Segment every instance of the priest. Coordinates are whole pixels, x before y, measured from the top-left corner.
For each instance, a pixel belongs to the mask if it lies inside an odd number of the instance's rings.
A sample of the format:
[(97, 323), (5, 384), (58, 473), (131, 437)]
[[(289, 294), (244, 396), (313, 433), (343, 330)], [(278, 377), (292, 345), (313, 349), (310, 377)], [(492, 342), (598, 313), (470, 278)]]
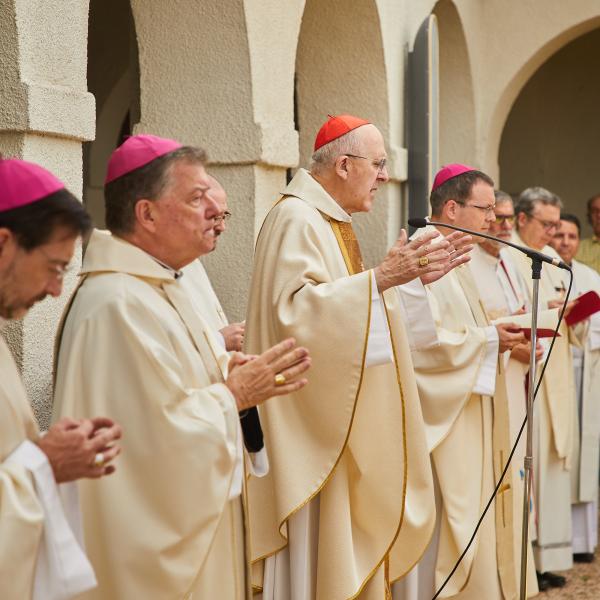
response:
[[(191, 280), (195, 284), (198, 302), (203, 312), (203, 316), (209, 325), (218, 332), (218, 337), (227, 351), (242, 351), (244, 332), (244, 322), (230, 324), (207, 274), (200, 258), (192, 262), (189, 266), (185, 267), (184, 272), (188, 275), (187, 280)], [(216, 248), (218, 237), (227, 230), (227, 222), (231, 217), (231, 213), (228, 208), (227, 195), (224, 189), (217, 179), (209, 175), (208, 177), (210, 186), (207, 195), (219, 206), (219, 213), (214, 218), (214, 243), (213, 252)]]
[[(571, 492), (570, 471), (572, 463), (575, 399), (569, 327), (564, 322), (560, 328), (561, 337), (556, 339), (535, 404), (534, 420), (534, 486), (537, 530), (533, 548), (540, 586), (563, 587), (566, 582), (566, 578), (553, 572), (572, 568)], [(560, 225), (561, 199), (553, 193), (541, 187), (531, 187), (521, 193), (515, 207), (517, 230), (513, 238), (515, 242), (558, 258), (557, 252), (548, 245)], [(539, 309), (562, 308), (566, 288), (565, 271), (545, 264), (542, 269), (539, 290)], [(511, 250), (511, 257), (528, 286), (529, 301), (532, 302), (531, 260), (524, 254)], [(542, 340), (547, 350), (550, 344)]]
[(58, 341), (55, 415), (71, 413), (81, 418), (101, 409), (121, 419), (129, 428), (121, 469), (105, 486), (81, 485), (84, 529), (98, 577), (99, 588), (82, 596), (85, 600), (115, 599), (214, 598), (241, 600), (250, 596), (246, 554), (244, 502), (245, 460), (240, 423), (249, 409), (270, 397), (299, 391), (308, 381), (302, 376), (311, 363), (306, 351), (287, 339), (254, 358), (237, 353), (230, 358), (191, 301), (182, 268), (214, 247), (214, 221), (220, 207), (206, 195), (210, 185), (204, 167), (206, 156), (200, 149), (150, 135), (133, 135), (111, 154), (105, 186), (107, 231), (94, 231), (86, 249), (79, 285), (66, 310)]
[[(503, 241), (511, 242), (515, 219), (514, 206), (511, 196), (500, 190), (495, 190), (495, 220), (491, 222), (488, 233), (502, 241), (494, 241), (482, 238), (472, 252), (469, 266), (474, 277), (483, 307), (490, 320), (505, 319), (517, 320), (528, 328), (531, 322), (530, 305), (528, 298), (527, 285), (508, 254), (507, 247)], [(511, 351), (504, 354), (502, 371), (506, 385), (510, 445), (514, 445), (526, 415), (526, 387), (530, 361), (531, 341), (515, 346)], [(514, 527), (514, 556), (520, 558), (521, 544), (526, 437), (523, 433), (512, 460), (511, 467), (506, 476), (506, 484), (510, 485), (512, 500), (512, 519)], [(538, 587), (530, 542), (528, 545), (528, 595), (536, 595)], [(538, 326), (553, 327), (556, 320), (554, 315), (538, 315)], [(520, 559), (514, 562), (517, 581), (520, 581)], [(538, 341), (535, 358), (540, 359), (543, 353), (542, 346)]]
[[(408, 598), (430, 599), (445, 581), (465, 549), (503, 468), (510, 450), (509, 421), (502, 355), (526, 340), (514, 322), (493, 324), (483, 307), (481, 297), (470, 267), (465, 266), (426, 286), (431, 310), (435, 320), (437, 340), (427, 347), (415, 349), (412, 354), (423, 412), (434, 477), (438, 510), (434, 536), (417, 570), (417, 589), (408, 594)], [(465, 600), (506, 600), (515, 598), (518, 590), (515, 565), (512, 489), (510, 479), (502, 488), (483, 522), (476, 538), (439, 597)], [(436, 173), (430, 197), (432, 219), (440, 223), (462, 227), (479, 232), (487, 232), (495, 217), (495, 202), (493, 182), (485, 173), (463, 164), (449, 164)], [(399, 287), (400, 294), (405, 294), (414, 284)], [(449, 233), (448, 229), (438, 225), (440, 232)]]
[[(264, 405), (260, 411), (271, 468), (266, 478), (250, 480), (249, 492), (255, 583), (264, 600), (312, 600), (381, 599), (391, 596), (391, 584), (408, 572), (423, 552), (433, 529), (434, 517), (432, 478), (403, 314), (394, 286), (420, 276), (430, 282), (466, 260), (469, 247), (460, 236), (441, 242), (436, 232), (409, 243), (404, 232), (379, 266), (365, 270), (353, 226), (355, 214), (371, 210), (378, 187), (388, 180), (384, 140), (378, 129), (368, 121), (351, 115), (331, 116), (317, 133), (310, 171), (300, 168), (267, 215), (258, 237), (246, 324), (246, 350), (257, 354), (281, 336), (293, 335), (310, 350), (313, 361), (310, 385), (285, 399)], [(452, 263), (448, 250), (454, 241), (458, 246)]]
[[(600, 449), (600, 402), (598, 402), (598, 390), (600, 390), (600, 312), (596, 312), (580, 324), (585, 330), (581, 332), (584, 342), (583, 347), (575, 344), (571, 346), (576, 394), (576, 404), (571, 473), (572, 493), (572, 547), (574, 560), (578, 562), (591, 562), (594, 558), (598, 537), (598, 480)], [(576, 216), (561, 212), (560, 226), (549, 243), (573, 270), (573, 298), (591, 291), (600, 294), (600, 275), (593, 269), (574, 259), (578, 251), (580, 241), (581, 227), (579, 220)]]
[(114, 472), (113, 460), (119, 453), (120, 427), (107, 418), (75, 419), (64, 417), (41, 435), (34, 417), (15, 361), (1, 334), (3, 328), (10, 320), (23, 318), (32, 306), (47, 296), (58, 297), (77, 242), (90, 228), (90, 219), (82, 205), (55, 176), (38, 165), (17, 159), (0, 158), (0, 577), (2, 598), (18, 600), (66, 600), (96, 585), (93, 569), (84, 552), (78, 525), (79, 510), (74, 480), (85, 477), (97, 479)]

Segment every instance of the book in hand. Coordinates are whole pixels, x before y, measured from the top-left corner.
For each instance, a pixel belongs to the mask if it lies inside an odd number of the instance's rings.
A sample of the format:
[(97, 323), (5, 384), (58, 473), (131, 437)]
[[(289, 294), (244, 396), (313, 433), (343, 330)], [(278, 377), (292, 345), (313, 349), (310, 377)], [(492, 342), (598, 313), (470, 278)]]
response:
[[(561, 337), (560, 333), (555, 334), (555, 330), (550, 328), (537, 328), (537, 339), (546, 338), (553, 338), (556, 334), (556, 337)], [(529, 341), (531, 340), (531, 328), (527, 327), (528, 328), (516, 328), (508, 330), (512, 333), (523, 333), (526, 339)]]
[(573, 308), (565, 318), (566, 323), (570, 326), (575, 325), (587, 319), (600, 310), (600, 297), (596, 292), (592, 290), (578, 297), (574, 302)]

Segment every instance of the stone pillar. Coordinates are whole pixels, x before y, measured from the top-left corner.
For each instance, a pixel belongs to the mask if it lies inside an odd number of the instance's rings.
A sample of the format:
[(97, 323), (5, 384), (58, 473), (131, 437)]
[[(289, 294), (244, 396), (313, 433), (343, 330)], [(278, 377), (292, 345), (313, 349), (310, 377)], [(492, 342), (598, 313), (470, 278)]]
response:
[[(60, 3), (26, 0), (4, 0), (0, 5), (0, 37), (3, 41), (0, 51), (0, 153), (39, 163), (60, 177), (72, 192), (80, 197), (82, 185), (81, 143), (94, 137), (94, 98), (86, 90), (87, 24), (87, 0), (64, 0)], [(5, 335), (18, 363), (37, 417), (42, 427), (47, 427), (51, 411), (52, 365), (54, 339), (57, 323), (75, 278), (74, 274), (65, 281), (65, 290), (61, 298), (45, 300), (34, 307), (24, 320), (11, 323)]]

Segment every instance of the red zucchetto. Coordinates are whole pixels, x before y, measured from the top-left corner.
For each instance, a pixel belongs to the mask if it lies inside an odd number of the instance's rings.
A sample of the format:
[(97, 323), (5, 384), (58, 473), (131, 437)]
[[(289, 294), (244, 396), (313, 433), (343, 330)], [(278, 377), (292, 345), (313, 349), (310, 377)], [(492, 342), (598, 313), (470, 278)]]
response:
[(363, 125), (369, 124), (371, 122), (355, 116), (345, 114), (336, 116), (329, 115), (329, 118), (320, 129), (315, 139), (314, 150), (315, 151), (330, 142)]
[(182, 144), (174, 140), (147, 134), (141, 134), (128, 137), (123, 144), (114, 150), (109, 160), (105, 182), (106, 184), (132, 171), (144, 166), (154, 160), (177, 149), (182, 147)]
[(0, 159), (0, 213), (36, 202), (66, 187), (64, 184), (50, 172), (37, 164), (17, 159)]

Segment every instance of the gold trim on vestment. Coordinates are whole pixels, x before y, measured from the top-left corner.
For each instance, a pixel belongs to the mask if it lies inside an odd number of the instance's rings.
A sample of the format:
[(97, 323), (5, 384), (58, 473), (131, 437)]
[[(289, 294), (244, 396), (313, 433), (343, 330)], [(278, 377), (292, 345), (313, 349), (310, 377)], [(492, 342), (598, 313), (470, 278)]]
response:
[[(266, 554), (252, 561), (252, 565), (275, 554), (280, 551), (288, 545), (288, 539), (282, 532), (283, 526), (290, 518), (316, 497), (327, 483), (338, 465), (347, 446), (355, 415), (357, 403), (363, 383), (368, 339), (369, 335), (371, 316), (372, 277), (369, 277), (368, 290), (368, 308), (361, 364), (361, 370), (348, 431), (340, 452), (330, 471), (324, 478), (315, 491), (306, 498), (301, 504), (296, 507), (283, 519), (278, 528), (279, 534), (285, 540), (285, 544), (280, 548), (272, 552)], [(344, 244), (340, 244), (340, 240), (336, 236), (344, 261), (350, 275), (352, 275), (353, 266), (349, 262), (350, 258), (345, 250)], [(381, 561), (377, 567), (367, 578), (359, 590), (357, 594), (347, 600), (351, 600), (359, 595), (366, 584), (380, 566)], [(275, 203), (277, 204), (289, 196), (284, 196)], [(333, 222), (328, 218), (330, 224)]]

